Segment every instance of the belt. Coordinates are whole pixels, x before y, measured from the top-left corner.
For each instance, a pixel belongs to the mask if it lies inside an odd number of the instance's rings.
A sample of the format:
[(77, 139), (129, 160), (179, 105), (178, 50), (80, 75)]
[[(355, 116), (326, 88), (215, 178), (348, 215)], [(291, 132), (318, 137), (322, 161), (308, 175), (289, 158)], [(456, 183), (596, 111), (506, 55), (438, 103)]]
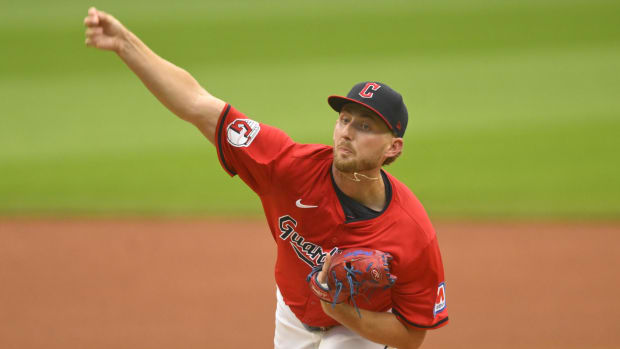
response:
[(302, 323), (302, 324), (307, 331), (314, 332), (325, 332), (335, 327), (335, 325), (327, 326), (312, 326)]

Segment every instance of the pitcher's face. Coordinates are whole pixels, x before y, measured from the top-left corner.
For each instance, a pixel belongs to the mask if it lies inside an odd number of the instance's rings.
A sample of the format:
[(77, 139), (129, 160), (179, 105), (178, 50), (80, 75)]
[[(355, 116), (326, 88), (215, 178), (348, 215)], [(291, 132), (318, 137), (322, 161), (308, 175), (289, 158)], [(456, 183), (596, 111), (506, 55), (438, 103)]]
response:
[(350, 103), (343, 106), (341, 110), (333, 132), (334, 150), (334, 166), (340, 171), (349, 173), (365, 171), (380, 168), (386, 157), (386, 153), (390, 147), (394, 136), (386, 124), (380, 117), (370, 110), (364, 107), (354, 103)]

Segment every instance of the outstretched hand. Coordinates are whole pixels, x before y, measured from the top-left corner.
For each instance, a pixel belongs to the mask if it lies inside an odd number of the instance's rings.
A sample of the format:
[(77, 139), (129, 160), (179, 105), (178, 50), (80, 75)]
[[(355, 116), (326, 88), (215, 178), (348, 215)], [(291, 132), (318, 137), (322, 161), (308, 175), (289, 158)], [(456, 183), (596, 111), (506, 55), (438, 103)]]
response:
[(127, 29), (116, 19), (110, 15), (93, 7), (88, 9), (88, 14), (84, 19), (84, 25), (87, 27), (86, 32), (86, 38), (85, 42), (87, 46), (105, 50), (110, 50), (118, 53), (126, 39)]

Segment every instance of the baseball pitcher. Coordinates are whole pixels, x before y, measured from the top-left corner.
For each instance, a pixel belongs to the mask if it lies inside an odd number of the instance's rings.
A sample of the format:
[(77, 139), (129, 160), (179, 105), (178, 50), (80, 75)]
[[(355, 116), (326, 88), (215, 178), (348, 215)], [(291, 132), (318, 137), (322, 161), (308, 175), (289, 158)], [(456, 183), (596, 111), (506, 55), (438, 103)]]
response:
[(274, 346), (278, 349), (348, 349), (419, 348), (427, 330), (442, 327), (448, 323), (444, 271), (435, 231), (422, 205), (406, 186), (381, 167), (394, 161), (401, 154), (408, 117), (407, 109), (400, 94), (382, 82), (366, 81), (356, 84), (346, 96), (329, 95), (328, 104), (337, 112), (332, 146), (296, 143), (285, 132), (250, 118), (229, 104), (211, 95), (186, 71), (161, 58), (110, 14), (91, 7), (85, 19), (87, 46), (114, 51), (139, 78), (158, 100), (179, 117), (195, 125), (216, 148), (220, 164), (230, 176), (239, 176), (260, 198), (277, 250), (275, 271), (277, 307)]

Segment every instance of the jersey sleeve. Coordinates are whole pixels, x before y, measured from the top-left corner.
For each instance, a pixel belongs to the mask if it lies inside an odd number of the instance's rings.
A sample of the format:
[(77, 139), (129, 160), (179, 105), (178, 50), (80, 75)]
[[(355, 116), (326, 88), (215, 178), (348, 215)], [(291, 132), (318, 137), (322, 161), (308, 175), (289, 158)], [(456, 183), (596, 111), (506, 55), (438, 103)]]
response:
[(230, 176), (238, 175), (256, 193), (263, 194), (271, 188), (272, 171), (285, 149), (294, 144), (290, 137), (277, 128), (266, 125), (250, 119), (227, 103), (220, 116), (216, 130), (216, 145), (218, 157), (221, 165)]
[(402, 265), (399, 271), (394, 271), (399, 278), (392, 291), (393, 312), (401, 322), (407, 326), (419, 329), (434, 329), (442, 327), (448, 323), (448, 313), (446, 303), (446, 287), (443, 266), (437, 241), (435, 237), (409, 265)]

